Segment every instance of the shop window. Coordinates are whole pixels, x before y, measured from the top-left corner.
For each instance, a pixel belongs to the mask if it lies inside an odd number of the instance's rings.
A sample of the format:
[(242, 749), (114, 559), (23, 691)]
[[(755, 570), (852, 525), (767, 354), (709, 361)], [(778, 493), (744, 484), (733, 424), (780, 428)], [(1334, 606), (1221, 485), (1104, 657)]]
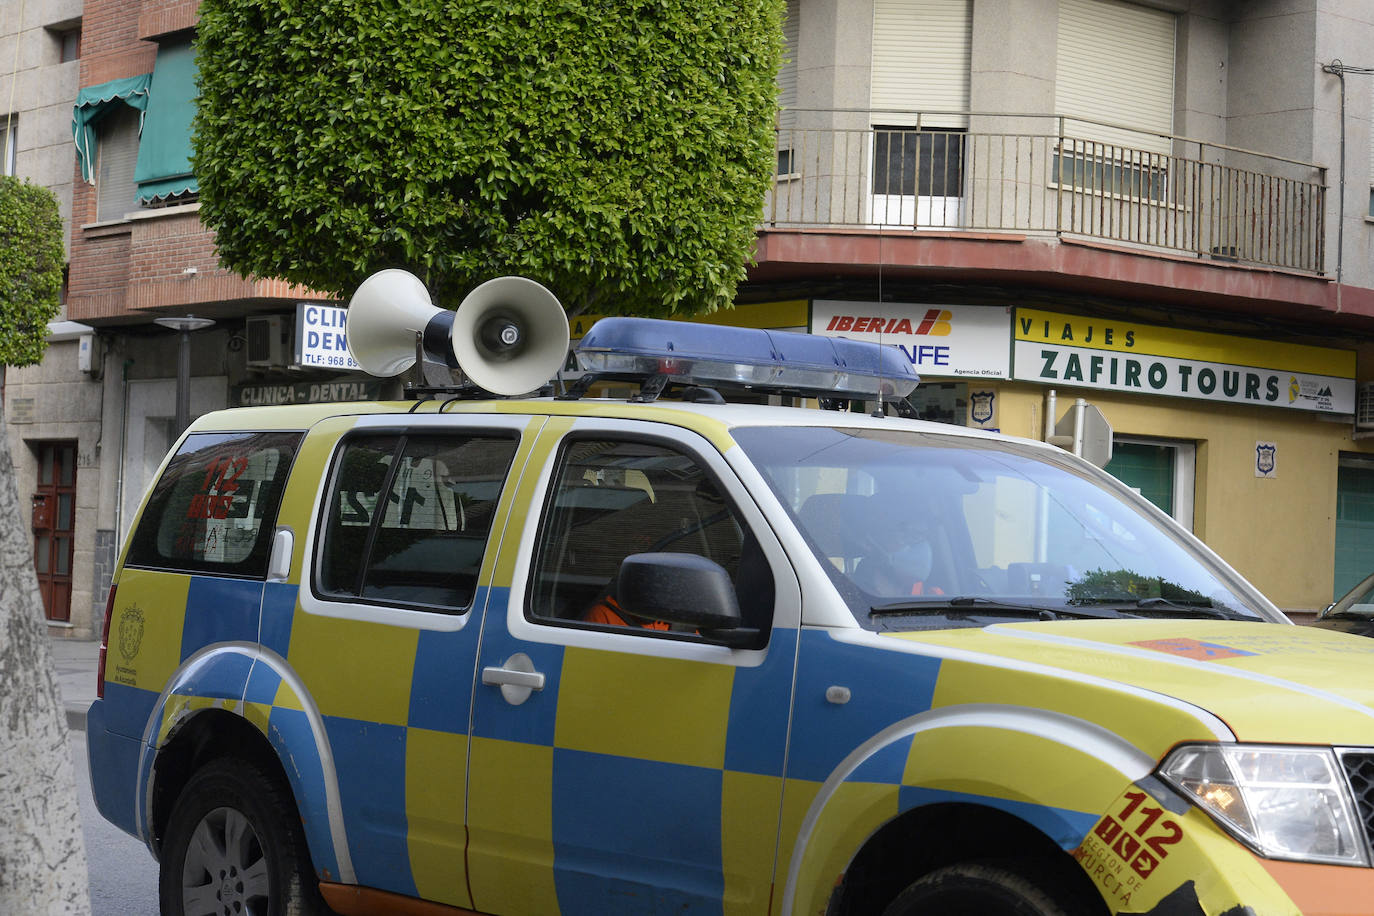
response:
[(1343, 595), (1374, 570), (1374, 458), (1342, 454), (1338, 465), (1333, 599)]
[(921, 419), (966, 427), (968, 414), (968, 384), (960, 382), (923, 382), (907, 397), (908, 401)]
[(1196, 447), (1192, 442), (1125, 437), (1116, 437), (1113, 443), (1113, 457), (1104, 469), (1138, 492), (1188, 529), (1192, 530)]

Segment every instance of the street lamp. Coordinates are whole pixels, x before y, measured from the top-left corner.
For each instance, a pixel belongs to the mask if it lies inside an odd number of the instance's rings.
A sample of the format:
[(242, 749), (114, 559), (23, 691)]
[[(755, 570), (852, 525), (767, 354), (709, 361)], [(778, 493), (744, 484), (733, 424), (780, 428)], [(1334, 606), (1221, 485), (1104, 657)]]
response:
[(154, 318), (154, 324), (180, 332), (178, 356), (174, 438), (180, 435), (189, 424), (190, 333), (214, 325), (215, 321), (211, 319), (189, 316)]

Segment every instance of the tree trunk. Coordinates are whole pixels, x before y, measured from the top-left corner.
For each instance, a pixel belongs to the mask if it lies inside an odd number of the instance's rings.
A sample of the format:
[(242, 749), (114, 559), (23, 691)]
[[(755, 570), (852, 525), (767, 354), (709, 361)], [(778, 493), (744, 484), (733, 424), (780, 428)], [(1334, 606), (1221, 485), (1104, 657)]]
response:
[[(21, 527), (25, 522), (19, 503), (12, 458), (7, 440), (0, 440), (0, 914), (90, 914), (87, 866), (68, 738), (29, 545)], [(0, 400), (0, 436), (4, 436), (3, 404)], [(3, 388), (3, 367), (0, 367), (0, 392)]]

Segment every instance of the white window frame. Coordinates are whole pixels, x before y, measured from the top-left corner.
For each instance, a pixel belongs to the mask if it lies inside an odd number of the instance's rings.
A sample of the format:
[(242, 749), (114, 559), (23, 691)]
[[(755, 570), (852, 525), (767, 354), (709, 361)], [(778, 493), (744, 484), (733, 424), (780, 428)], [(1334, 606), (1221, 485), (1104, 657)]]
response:
[(1196, 443), (1192, 441), (1138, 436), (1120, 435), (1114, 437), (1114, 443), (1144, 445), (1174, 449), (1173, 476), (1173, 504), (1169, 513), (1178, 523), (1191, 532), (1194, 526), (1194, 515), (1196, 468)]

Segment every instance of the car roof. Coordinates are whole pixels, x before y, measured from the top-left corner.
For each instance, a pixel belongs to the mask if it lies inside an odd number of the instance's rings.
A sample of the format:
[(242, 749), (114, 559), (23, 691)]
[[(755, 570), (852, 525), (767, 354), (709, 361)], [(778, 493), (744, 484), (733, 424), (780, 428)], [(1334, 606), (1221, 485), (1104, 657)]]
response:
[[(851, 412), (792, 407), (740, 404), (704, 404), (662, 400), (646, 403), (607, 398), (557, 399), (431, 399), (419, 401), (366, 401), (232, 408), (203, 415), (194, 422), (189, 432), (307, 429), (324, 420), (337, 417), (397, 415), (476, 414), (589, 417), (660, 422), (691, 429), (709, 438), (739, 427), (762, 426), (820, 426), (836, 428), (903, 430), (953, 437), (1012, 439), (999, 434), (942, 423)], [(1051, 448), (1035, 440), (1015, 438), (1017, 442), (1042, 448)]]

